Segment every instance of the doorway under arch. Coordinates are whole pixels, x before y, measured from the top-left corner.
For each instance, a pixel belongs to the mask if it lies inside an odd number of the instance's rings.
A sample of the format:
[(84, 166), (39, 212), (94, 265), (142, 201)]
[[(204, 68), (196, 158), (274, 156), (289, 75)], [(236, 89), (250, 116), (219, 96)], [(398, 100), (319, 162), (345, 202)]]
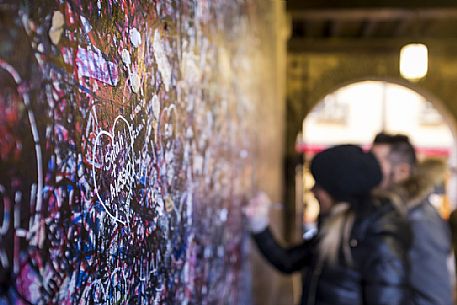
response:
[[(352, 143), (360, 145), (368, 149), (375, 134), (381, 131), (392, 133), (403, 133), (409, 135), (417, 150), (419, 159), (430, 157), (440, 158), (446, 161), (451, 169), (447, 184), (445, 196), (437, 197), (436, 204), (445, 218), (451, 210), (457, 206), (457, 175), (456, 126), (452, 116), (448, 114), (441, 101), (426, 92), (397, 82), (375, 81), (360, 81), (342, 87), (327, 95), (320, 101), (316, 105), (303, 121), (303, 130), (298, 140), (297, 149), (305, 154), (305, 160), (309, 160), (315, 153), (331, 145), (347, 143)], [(311, 194), (307, 190), (314, 183), (305, 169), (304, 175), (305, 193), (300, 195), (306, 203), (305, 223), (313, 219), (318, 211), (317, 204)]]

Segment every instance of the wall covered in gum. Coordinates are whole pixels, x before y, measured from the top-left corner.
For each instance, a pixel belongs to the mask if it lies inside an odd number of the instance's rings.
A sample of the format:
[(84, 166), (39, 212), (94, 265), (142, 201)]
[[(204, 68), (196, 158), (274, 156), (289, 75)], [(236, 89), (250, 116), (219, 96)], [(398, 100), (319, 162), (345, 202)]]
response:
[(241, 209), (245, 197), (252, 189), (255, 111), (261, 100), (256, 89), (260, 86), (259, 65), (263, 56), (257, 44), (262, 22), (259, 11), (264, 1), (238, 0), (161, 1), (124, 0), (8, 1), (0, 6), (0, 304), (241, 304), (245, 298), (245, 233)]

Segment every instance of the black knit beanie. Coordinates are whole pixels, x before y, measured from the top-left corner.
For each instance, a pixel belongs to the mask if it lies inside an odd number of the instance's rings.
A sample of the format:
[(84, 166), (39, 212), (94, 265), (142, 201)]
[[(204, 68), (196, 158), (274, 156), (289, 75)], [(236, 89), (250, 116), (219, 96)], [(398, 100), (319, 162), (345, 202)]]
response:
[(366, 197), (374, 187), (378, 185), (382, 179), (382, 174), (380, 166), (374, 155), (370, 152), (364, 152), (359, 146), (353, 145), (337, 145), (320, 152), (315, 155), (310, 165), (310, 171), (314, 178), (316, 184), (321, 187), (331, 195), (335, 200), (353, 203), (359, 198)]

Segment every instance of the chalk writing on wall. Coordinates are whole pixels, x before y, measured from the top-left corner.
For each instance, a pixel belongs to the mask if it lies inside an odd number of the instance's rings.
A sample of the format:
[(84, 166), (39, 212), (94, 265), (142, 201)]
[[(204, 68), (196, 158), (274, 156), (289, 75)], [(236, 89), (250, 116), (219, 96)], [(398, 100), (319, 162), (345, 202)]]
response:
[(255, 105), (259, 102), (253, 89), (255, 64), (252, 60), (257, 53), (255, 3), (249, 0), (177, 1), (58, 0), (0, 3), (0, 192), (0, 303), (33, 304), (240, 304), (245, 233), (242, 225), (241, 208), (243, 196), (251, 191)]

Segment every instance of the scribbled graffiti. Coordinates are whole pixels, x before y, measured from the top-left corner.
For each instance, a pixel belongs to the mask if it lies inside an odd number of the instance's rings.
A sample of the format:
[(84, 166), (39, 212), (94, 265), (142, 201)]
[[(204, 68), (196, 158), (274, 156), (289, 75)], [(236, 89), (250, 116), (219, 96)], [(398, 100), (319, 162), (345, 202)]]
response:
[(256, 100), (249, 75), (255, 75), (254, 64), (249, 61), (257, 55), (255, 16), (257, 2), (248, 0), (182, 1), (56, 0), (52, 1), (9, 1), (0, 3), (0, 187), (0, 304), (239, 304), (243, 270), (245, 233), (242, 225), (241, 208), (244, 196), (251, 190), (253, 130)]

